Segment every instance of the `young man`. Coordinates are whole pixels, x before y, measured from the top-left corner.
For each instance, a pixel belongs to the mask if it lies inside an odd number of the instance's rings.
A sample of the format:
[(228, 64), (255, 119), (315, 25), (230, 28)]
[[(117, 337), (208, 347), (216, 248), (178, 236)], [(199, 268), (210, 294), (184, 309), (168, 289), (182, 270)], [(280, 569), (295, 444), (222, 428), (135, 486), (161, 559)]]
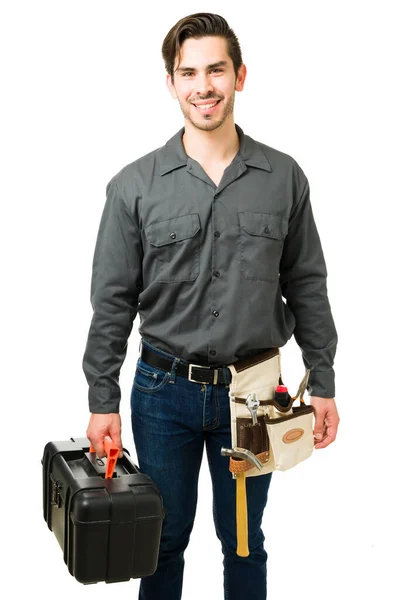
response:
[(197, 499), (197, 482), (205, 442), (213, 486), (215, 528), (224, 554), (224, 598), (261, 600), (266, 598), (266, 554), (261, 524), (272, 474), (247, 478), (249, 557), (236, 555), (236, 486), (220, 448), (231, 446), (228, 364), (284, 345), (293, 334), (302, 351), (305, 365), (311, 370), (308, 388), (315, 415), (316, 448), (324, 448), (335, 439), (339, 419), (335, 403), (333, 366), (337, 337), (327, 295), (325, 262), (311, 209), (307, 177), (293, 158), (247, 136), (233, 120), (235, 93), (243, 90), (247, 72), (236, 36), (222, 17), (204, 12), (182, 18), (167, 35), (161, 48), (167, 71), (166, 83), (173, 99), (177, 99), (184, 116), (184, 126), (165, 145), (126, 166), (110, 180), (94, 254), (91, 299), (94, 310), (82, 367), (89, 385), (90, 422), (86, 433), (99, 456), (104, 456), (103, 439), (108, 434), (122, 448), (121, 437), (119, 372), (127, 352), (127, 341), (138, 311), (142, 343), (131, 394), (132, 428), (140, 468), (158, 484), (168, 513), (164, 520), (157, 571), (140, 582), (140, 600), (177, 600), (181, 597), (185, 552), (194, 522)]

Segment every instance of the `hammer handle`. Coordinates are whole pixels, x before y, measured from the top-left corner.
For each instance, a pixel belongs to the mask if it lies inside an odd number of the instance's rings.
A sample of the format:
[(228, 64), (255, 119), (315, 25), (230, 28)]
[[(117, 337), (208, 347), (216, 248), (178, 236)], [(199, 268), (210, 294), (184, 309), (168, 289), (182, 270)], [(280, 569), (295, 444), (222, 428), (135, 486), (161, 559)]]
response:
[(236, 480), (236, 495), (237, 493), (236, 502), (237, 539), (237, 555), (244, 557), (249, 556), (248, 541), (248, 519), (247, 508), (246, 485), (246, 475), (244, 471), (240, 473), (237, 473)]

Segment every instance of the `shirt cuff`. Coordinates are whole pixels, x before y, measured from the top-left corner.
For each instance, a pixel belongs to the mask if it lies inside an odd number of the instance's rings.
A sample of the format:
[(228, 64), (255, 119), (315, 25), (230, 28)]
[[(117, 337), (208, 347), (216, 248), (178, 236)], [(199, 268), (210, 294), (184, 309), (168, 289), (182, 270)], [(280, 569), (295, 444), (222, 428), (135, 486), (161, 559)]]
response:
[(324, 398), (335, 398), (335, 374), (333, 369), (326, 371), (315, 371), (311, 370), (307, 387), (307, 391), (309, 392), (310, 396), (316, 396)]
[(89, 387), (88, 393), (89, 405), (89, 409), (91, 413), (105, 414), (112, 413), (118, 413), (121, 396), (119, 388), (113, 388), (98, 386), (94, 387)]

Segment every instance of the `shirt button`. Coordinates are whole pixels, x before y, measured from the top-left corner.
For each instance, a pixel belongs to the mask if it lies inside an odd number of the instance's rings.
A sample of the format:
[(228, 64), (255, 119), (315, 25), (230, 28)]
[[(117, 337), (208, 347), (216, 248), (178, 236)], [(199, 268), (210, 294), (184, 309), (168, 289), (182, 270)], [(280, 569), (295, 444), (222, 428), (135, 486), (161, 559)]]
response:
[(216, 238), (220, 237), (220, 233), (219, 231), (215, 231), (214, 233), (214, 237)]
[(210, 350), (210, 355), (215, 356), (216, 355), (216, 351), (214, 350)]
[(267, 227), (265, 227), (264, 230), (265, 233), (269, 233), (269, 228)]
[(214, 271), (213, 273), (215, 277), (219, 277), (220, 276), (220, 272), (218, 271)]
[(212, 312), (213, 316), (217, 317), (219, 316), (219, 312), (215, 310)]
[(215, 199), (219, 197), (220, 194), (218, 193), (217, 192), (214, 196)]
[(171, 233), (170, 234), (170, 238), (174, 239), (176, 238), (176, 234), (177, 233), (173, 232)]

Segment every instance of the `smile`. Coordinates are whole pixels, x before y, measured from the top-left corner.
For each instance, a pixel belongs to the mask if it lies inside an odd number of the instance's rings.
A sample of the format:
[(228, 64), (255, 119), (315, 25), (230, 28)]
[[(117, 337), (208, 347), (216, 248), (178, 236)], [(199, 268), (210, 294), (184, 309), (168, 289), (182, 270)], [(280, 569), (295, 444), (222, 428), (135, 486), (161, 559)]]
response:
[(220, 101), (221, 100), (217, 100), (216, 102), (211, 103), (197, 106), (196, 104), (193, 104), (197, 110), (201, 111), (202, 112), (209, 112), (213, 110), (217, 105)]

